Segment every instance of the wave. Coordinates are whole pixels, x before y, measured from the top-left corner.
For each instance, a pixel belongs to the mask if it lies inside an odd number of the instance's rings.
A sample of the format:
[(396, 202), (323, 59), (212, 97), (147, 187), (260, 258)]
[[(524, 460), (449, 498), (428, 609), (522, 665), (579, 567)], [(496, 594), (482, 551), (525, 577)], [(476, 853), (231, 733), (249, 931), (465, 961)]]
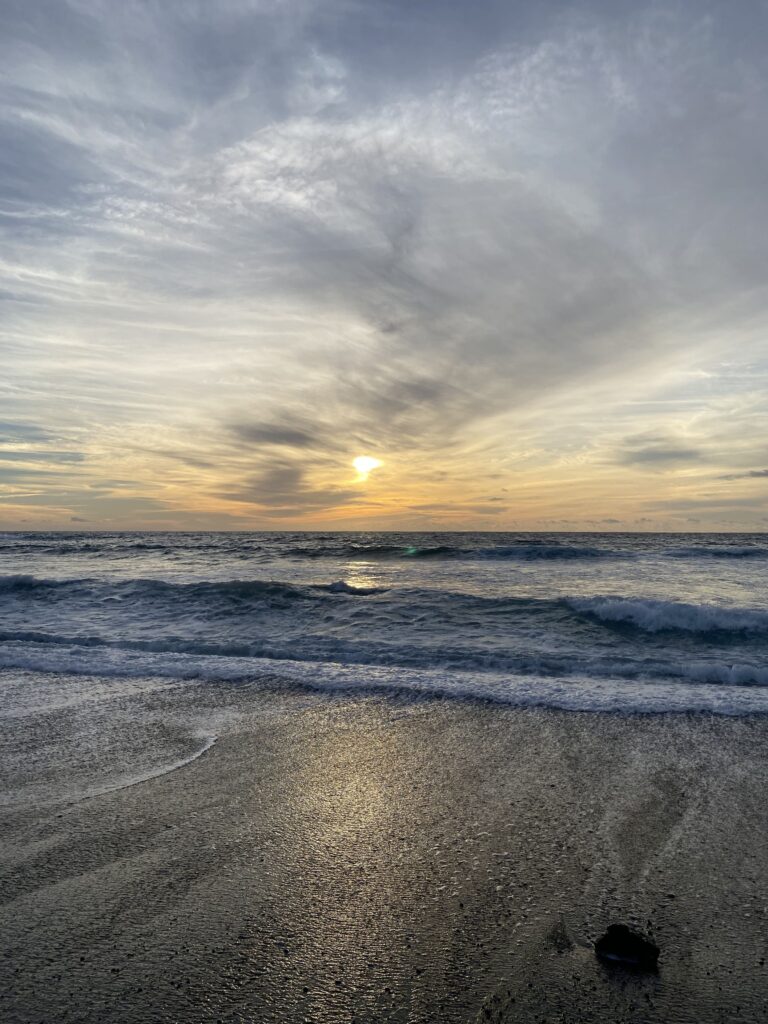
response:
[(273, 580), (234, 580), (179, 582), (144, 578), (106, 581), (88, 577), (57, 580), (25, 575), (0, 576), (0, 593), (16, 605), (39, 598), (47, 604), (58, 598), (75, 600), (84, 616), (96, 601), (101, 609), (161, 605), (179, 622), (187, 605), (196, 615), (203, 609), (235, 613), (240, 610), (285, 609), (303, 604), (311, 606), (320, 601), (334, 602), (337, 608), (349, 600), (381, 597), (375, 606), (389, 617), (390, 626), (397, 629), (411, 627), (415, 621), (455, 622), (457, 630), (470, 626), (480, 628), (486, 620), (488, 630), (497, 634), (499, 627), (484, 617), (506, 615), (536, 619), (547, 618), (563, 626), (565, 615), (606, 625), (630, 626), (649, 633), (676, 632), (694, 634), (768, 635), (768, 610), (611, 595), (548, 598), (519, 595), (490, 595), (424, 588), (396, 588), (356, 585), (343, 579), (327, 583), (292, 583)]
[(469, 647), (420, 646), (403, 642), (394, 644), (311, 637), (308, 644), (290, 638), (265, 640), (225, 639), (207, 641), (191, 636), (163, 636), (144, 638), (52, 633), (41, 630), (0, 630), (0, 649), (6, 657), (15, 650), (24, 666), (24, 651), (44, 648), (62, 651), (61, 671), (74, 651), (131, 655), (157, 655), (156, 670), (169, 658), (192, 657), (207, 661), (227, 659), (246, 668), (253, 659), (278, 665), (285, 661), (324, 664), (340, 664), (371, 668), (434, 669), (492, 675), (509, 674), (565, 680), (580, 676), (631, 681), (671, 680), (741, 686), (768, 686), (768, 666), (762, 661), (731, 661), (723, 650), (704, 660), (677, 659), (664, 649), (630, 655), (617, 650), (598, 654), (576, 647), (565, 651), (549, 652), (534, 648), (491, 652)]
[(59, 585), (59, 581), (43, 579), (31, 575), (21, 574), (0, 576), (0, 594), (15, 594), (44, 589), (51, 589)]
[(251, 556), (263, 551), (263, 546), (259, 544), (239, 542), (201, 543), (185, 543), (174, 540), (165, 542), (129, 541), (124, 542), (83, 540), (75, 539), (70, 541), (53, 543), (46, 541), (35, 542), (27, 541), (8, 543), (0, 543), (0, 551), (20, 555), (70, 556), (93, 555), (112, 557), (140, 553), (154, 553), (162, 555), (214, 553), (225, 555), (244, 555)]
[(377, 587), (363, 587), (355, 586), (343, 580), (340, 580), (330, 584), (313, 584), (312, 586), (317, 589), (326, 590), (331, 593), (340, 593), (364, 596), (383, 593), (387, 592), (389, 588)]
[(695, 683), (719, 684), (732, 686), (759, 687), (768, 687), (768, 668), (764, 665), (758, 665), (742, 663), (703, 662), (692, 663), (681, 668), (679, 673), (680, 677)]
[(745, 634), (768, 634), (768, 611), (755, 609), (688, 603), (664, 600), (600, 596), (565, 599), (564, 604), (575, 612), (589, 616), (605, 623), (630, 625), (650, 633), (669, 631), (679, 631), (695, 634), (718, 633)]
[(455, 557), (459, 549), (446, 545), (440, 545), (420, 547), (404, 545), (330, 544), (321, 547), (311, 546), (298, 546), (275, 552), (278, 556), (313, 560), (326, 558), (345, 559), (393, 559), (446, 558)]
[(472, 548), (447, 545), (439, 545), (422, 547), (402, 545), (328, 545), (321, 548), (311, 547), (294, 547), (283, 553), (286, 557), (313, 559), (329, 558), (354, 560), (401, 559), (450, 559), (472, 561), (514, 560), (527, 561), (545, 560), (612, 559), (624, 559), (634, 557), (632, 553), (614, 549), (589, 546), (530, 542), (510, 545)]
[(546, 544), (521, 544), (508, 547), (481, 549), (473, 553), (467, 552), (468, 557), (474, 554), (477, 558), (485, 560), (503, 559), (536, 560), (555, 560), (559, 559), (574, 560), (584, 559), (625, 558), (632, 557), (627, 553), (612, 549), (576, 545)]
[(488, 702), (519, 708), (550, 708), (586, 712), (640, 713), (703, 712), (727, 715), (768, 714), (768, 686), (719, 685), (710, 681), (694, 686), (684, 681), (627, 681), (610, 677), (600, 678), (576, 675), (567, 679), (548, 679), (522, 674), (496, 674), (380, 666), (347, 665), (285, 660), (279, 664), (262, 659), (200, 658), (177, 655), (158, 660), (153, 656), (121, 651), (83, 652), (41, 648), (8, 649), (0, 647), (0, 668), (34, 672), (153, 680), (170, 679), (184, 683), (246, 683), (269, 689), (301, 690), (343, 695), (378, 694), (410, 700), (466, 700)]
[(729, 546), (693, 547), (688, 547), (669, 550), (666, 554), (667, 557), (684, 559), (691, 558), (720, 558), (724, 559), (759, 558), (768, 558), (768, 548), (757, 546)]
[(387, 592), (388, 588), (355, 586), (343, 580), (325, 584), (294, 584), (278, 581), (256, 580), (236, 580), (181, 583), (155, 579), (141, 578), (104, 582), (94, 578), (50, 579), (20, 574), (0, 577), (0, 594), (21, 595), (42, 591), (69, 591), (91, 589), (102, 594), (110, 591), (116, 596), (126, 595), (148, 598), (167, 595), (227, 599), (239, 601), (250, 599), (263, 600), (306, 600), (323, 593), (353, 596), (368, 596)]

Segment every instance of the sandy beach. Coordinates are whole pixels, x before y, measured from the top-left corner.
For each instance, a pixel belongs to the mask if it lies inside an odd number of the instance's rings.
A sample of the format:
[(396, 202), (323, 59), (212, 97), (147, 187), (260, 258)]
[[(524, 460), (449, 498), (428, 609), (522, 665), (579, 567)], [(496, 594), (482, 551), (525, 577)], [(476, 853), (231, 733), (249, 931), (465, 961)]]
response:
[[(359, 1022), (587, 1021), (666, 1022), (764, 1021), (768, 1015), (768, 855), (765, 844), (768, 799), (765, 719), (678, 715), (619, 716), (511, 709), (481, 703), (319, 695), (284, 691), (263, 681), (255, 685), (188, 686), (143, 696), (130, 698), (136, 730), (124, 742), (147, 745), (163, 720), (167, 741), (187, 762), (163, 774), (91, 796), (105, 776), (92, 728), (63, 705), (16, 729), (11, 718), (2, 723), (10, 755), (3, 790), (37, 779), (37, 796), (9, 802), (2, 824), (2, 1020), (9, 1022)], [(608, 969), (597, 962), (590, 944), (615, 920), (650, 932), (661, 949), (659, 974), (646, 976)], [(217, 725), (213, 746), (177, 716), (182, 706)], [(66, 756), (66, 778), (56, 774)]]

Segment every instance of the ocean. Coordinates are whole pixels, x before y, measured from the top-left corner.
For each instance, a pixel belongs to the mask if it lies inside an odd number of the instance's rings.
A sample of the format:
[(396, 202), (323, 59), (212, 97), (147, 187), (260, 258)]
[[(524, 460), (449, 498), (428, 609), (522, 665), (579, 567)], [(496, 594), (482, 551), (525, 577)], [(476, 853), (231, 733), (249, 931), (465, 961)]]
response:
[[(285, 533), (17, 533), (0, 536), (0, 944), (8, 952), (0, 995), (1, 1020), (125, 1024), (129, 1021), (414, 1024), (594, 1019), (629, 1022), (766, 1020), (768, 717), (768, 538), (742, 535)], [(618, 976), (593, 955), (594, 943), (613, 922), (650, 935), (661, 950), (659, 975)]]
[(98, 677), (104, 695), (141, 679), (227, 681), (277, 677), (285, 687), (317, 692), (371, 691), (434, 698), (473, 698), (516, 706), (539, 706), (582, 711), (654, 712), (705, 711), (734, 715), (768, 712), (768, 536), (760, 534), (330, 533), (82, 533), (11, 533), (0, 536), (0, 673), (26, 672), (27, 685), (6, 689), (5, 711), (34, 706), (51, 675)]

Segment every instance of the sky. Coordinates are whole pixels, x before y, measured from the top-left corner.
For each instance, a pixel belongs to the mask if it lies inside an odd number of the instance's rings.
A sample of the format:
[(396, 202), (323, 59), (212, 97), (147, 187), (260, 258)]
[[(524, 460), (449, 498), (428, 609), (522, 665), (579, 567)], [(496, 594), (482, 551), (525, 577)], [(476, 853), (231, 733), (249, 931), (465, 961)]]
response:
[[(765, 2), (476, 0), (0, 0), (0, 529), (767, 530), (768, 505), (768, 6)], [(382, 463), (366, 475), (351, 465), (361, 455)]]

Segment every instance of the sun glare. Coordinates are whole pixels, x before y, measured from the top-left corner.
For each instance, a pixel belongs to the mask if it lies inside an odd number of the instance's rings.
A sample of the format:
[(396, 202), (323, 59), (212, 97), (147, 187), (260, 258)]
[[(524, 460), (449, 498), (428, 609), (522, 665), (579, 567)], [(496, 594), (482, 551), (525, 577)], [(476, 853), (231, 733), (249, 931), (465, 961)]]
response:
[(354, 459), (352, 463), (358, 475), (358, 481), (365, 481), (371, 472), (382, 465), (382, 461), (370, 456), (359, 456)]

